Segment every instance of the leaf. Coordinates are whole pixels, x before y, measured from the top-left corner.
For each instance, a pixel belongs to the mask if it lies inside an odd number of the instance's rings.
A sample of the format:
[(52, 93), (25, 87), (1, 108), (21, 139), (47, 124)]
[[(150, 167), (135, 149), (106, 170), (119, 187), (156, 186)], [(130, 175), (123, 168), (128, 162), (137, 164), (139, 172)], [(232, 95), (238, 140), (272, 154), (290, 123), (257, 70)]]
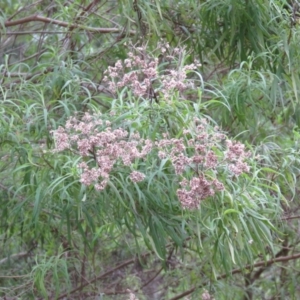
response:
[(231, 256), (231, 258), (234, 264), (236, 264), (235, 259), (235, 258), (234, 251), (235, 253), (234, 249), (233, 244), (232, 246), (231, 240), (228, 239), (228, 244)]
[(223, 214), (224, 216), (228, 214), (232, 214), (235, 213), (240, 214), (241, 212), (237, 210), (233, 209), (228, 209), (224, 211)]

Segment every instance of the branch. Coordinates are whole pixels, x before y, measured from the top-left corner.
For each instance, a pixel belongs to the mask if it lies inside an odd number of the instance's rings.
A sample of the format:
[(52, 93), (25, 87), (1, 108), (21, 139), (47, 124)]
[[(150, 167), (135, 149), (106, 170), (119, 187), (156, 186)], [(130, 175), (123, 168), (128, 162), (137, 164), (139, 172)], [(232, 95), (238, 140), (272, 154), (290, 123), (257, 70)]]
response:
[[(279, 262), (283, 262), (300, 258), (300, 253), (297, 254), (288, 256), (287, 256), (275, 258), (270, 260), (266, 262), (262, 261), (257, 263), (253, 265), (247, 265), (245, 268), (241, 269), (234, 269), (231, 273), (231, 275), (241, 273), (246, 269), (251, 269), (257, 267), (265, 266), (269, 266), (274, 263)], [(208, 281), (198, 286), (196, 286), (176, 296), (168, 300), (176, 300), (181, 299), (185, 296), (189, 295), (194, 292), (197, 288), (200, 288), (210, 283)], [(216, 277), (216, 281), (227, 277), (228, 275), (229, 274), (224, 274)]]
[(13, 259), (19, 259), (24, 257), (28, 257), (26, 256), (30, 255), (30, 252), (19, 252), (21, 253), (17, 253), (9, 256), (0, 260), (0, 265), (4, 264), (10, 260)]
[[(53, 67), (49, 67), (42, 72), (30, 73), (12, 72), (12, 73), (6, 70), (4, 72), (0, 72), (0, 74), (4, 77), (22, 77), (23, 80), (28, 80), (36, 76), (46, 75), (47, 74), (53, 71), (54, 68)], [(16, 83), (18, 83), (17, 81)]]
[[(158, 275), (162, 272), (164, 268), (162, 267), (154, 274), (155, 275), (151, 278), (140, 287), (140, 289), (142, 289), (148, 285), (157, 278)], [(174, 251), (174, 248), (172, 248), (169, 250), (169, 254), (168, 256), (167, 261), (168, 263), (171, 259)], [(134, 291), (134, 292), (138, 292), (138, 289)]]
[(10, 20), (20, 13), (24, 11), (26, 11), (31, 7), (36, 6), (36, 5), (41, 3), (45, 0), (39, 0), (35, 2), (23, 7), (19, 9), (8, 18), (8, 20)]
[[(258, 269), (254, 274), (255, 275), (251, 276), (251, 272), (247, 275), (249, 276), (248, 279), (247, 283), (248, 286), (253, 284), (261, 275), (269, 266), (270, 265), (264, 265)], [(278, 258), (286, 257), (288, 255), (289, 251), (291, 248), (288, 247), (287, 240), (284, 240), (282, 246), (283, 246), (281, 250), (276, 254), (275, 259)]]
[(123, 31), (123, 29), (115, 28), (96, 28), (82, 25), (78, 24), (74, 24), (41, 16), (39, 15), (33, 15), (13, 21), (8, 21), (4, 22), (4, 26), (6, 27), (10, 27), (26, 23), (33, 22), (41, 22), (53, 24), (58, 25), (62, 27), (68, 28), (72, 27), (73, 28), (77, 28), (82, 30), (86, 30), (91, 32), (104, 33), (118, 33)]
[(296, 219), (300, 218), (300, 215), (296, 215), (298, 216), (293, 216), (281, 218), (283, 220), (289, 220)]
[[(57, 298), (57, 300), (62, 299), (71, 295), (89, 285), (109, 275), (118, 270), (136, 262), (136, 258), (132, 258), (111, 269), (100, 275), (77, 287), (68, 293), (65, 293)], [(106, 291), (105, 294), (109, 295), (122, 294), (126, 294), (129, 292), (127, 291)], [(142, 255), (143, 258), (147, 257), (152, 254), (153, 254), (153, 251), (146, 253)], [(171, 248), (168, 258), (169, 260), (174, 250), (174, 248)], [(172, 246), (172, 244), (165, 246), (168, 247)]]
[(29, 35), (38, 34), (64, 34), (67, 32), (63, 31), (49, 31), (41, 30), (39, 31), (19, 31), (11, 32), (7, 32), (4, 34), (8, 36), (13, 35), (27, 35), (31, 34)]
[[(57, 298), (57, 300), (62, 299), (71, 295), (96, 281), (105, 277), (109, 275), (117, 270), (125, 267), (135, 262), (135, 258), (131, 259), (130, 259), (119, 265), (114, 268), (111, 269), (104, 273), (89, 281), (77, 287), (68, 293), (65, 293)], [(151, 255), (150, 254), (150, 253), (145, 254), (145, 256)]]
[(33, 244), (30, 249), (25, 252), (15, 253), (17, 254), (10, 255), (7, 257), (0, 260), (0, 265), (4, 264), (8, 261), (12, 259), (18, 259), (29, 256), (33, 250), (35, 247), (36, 249), (36, 244)]
[(83, 15), (84, 17), (84, 14), (92, 9), (99, 3), (99, 0), (95, 0), (91, 2), (87, 7), (83, 8), (83, 9), (79, 15), (75, 20), (75, 22), (76, 24)]
[[(28, 200), (26, 198), (18, 195), (9, 188), (4, 185), (0, 183), (0, 189), (7, 191), (7, 193), (11, 195), (11, 197), (14, 197), (22, 201), (22, 203), (24, 203)], [(47, 214), (53, 217), (55, 217), (59, 219), (62, 217), (56, 214), (50, 213), (52, 212), (45, 210), (47, 209), (42, 209), (40, 210)], [(31, 207), (34, 207), (34, 205), (33, 203), (29, 203), (30, 208)]]

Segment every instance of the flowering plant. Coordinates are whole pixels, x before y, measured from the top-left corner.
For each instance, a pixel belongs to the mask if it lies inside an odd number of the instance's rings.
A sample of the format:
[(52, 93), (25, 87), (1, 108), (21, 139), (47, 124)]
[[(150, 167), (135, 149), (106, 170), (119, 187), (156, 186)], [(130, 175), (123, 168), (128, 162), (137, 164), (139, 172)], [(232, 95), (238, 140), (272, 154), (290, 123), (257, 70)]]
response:
[[(184, 138), (176, 139), (162, 139), (155, 144), (160, 148), (159, 155), (160, 158), (169, 157), (175, 170), (175, 172), (181, 179), (179, 183), (181, 188), (177, 190), (177, 195), (183, 207), (190, 209), (198, 208), (201, 200), (214, 195), (216, 191), (221, 191), (225, 189), (224, 185), (218, 178), (218, 172), (229, 170), (232, 175), (238, 176), (245, 172), (249, 172), (249, 167), (245, 161), (252, 153), (245, 151), (245, 146), (238, 142), (234, 142), (226, 138), (224, 134), (219, 132), (217, 127), (211, 130), (205, 118), (201, 120), (196, 118), (194, 121), (195, 125), (193, 129), (187, 129), (183, 130), (183, 134)], [(226, 147), (220, 147), (224, 139)], [(190, 174), (191, 179), (187, 179), (188, 174)]]
[[(223, 259), (225, 253), (231, 257), (234, 264), (236, 257), (247, 262), (250, 247), (256, 247), (257, 251), (264, 252), (264, 245), (259, 244), (262, 238), (270, 235), (272, 225), (265, 214), (267, 193), (252, 183), (257, 170), (255, 160), (243, 144), (229, 138), (217, 127), (199, 112), (201, 104), (184, 101), (183, 89), (188, 88), (189, 82), (185, 76), (181, 77), (182, 86), (174, 84), (169, 88), (167, 84), (181, 70), (194, 70), (194, 66), (185, 68), (183, 63), (182, 52), (178, 52), (179, 57), (176, 65), (172, 64), (164, 69), (159, 67), (159, 62), (142, 48), (135, 51), (139, 54), (130, 54), (127, 60), (117, 62), (115, 66), (108, 68), (106, 81), (111, 90), (117, 93), (118, 98), (112, 101), (110, 113), (86, 113), (69, 118), (65, 125), (53, 131), (57, 152), (67, 150), (79, 157), (76, 161), (79, 172), (81, 186), (80, 190), (86, 192), (83, 186), (94, 187), (97, 192), (91, 199), (97, 207), (101, 207), (102, 216), (113, 216), (115, 222), (128, 228), (136, 238), (142, 236), (147, 246), (157, 254), (162, 260), (166, 258), (166, 246), (170, 239), (181, 249), (188, 238), (198, 247), (202, 246), (203, 236), (207, 237), (208, 252), (213, 250), (217, 264), (228, 264)], [(149, 101), (123, 101), (125, 84), (135, 97), (142, 98), (151, 97), (150, 89), (160, 93), (160, 99), (166, 100), (154, 105)], [(256, 230), (255, 225), (262, 227), (263, 231)], [(174, 51), (169, 60), (174, 62)], [(93, 196), (93, 188), (87, 191)], [(268, 205), (272, 206), (273, 202), (268, 200)]]
[(116, 62), (114, 66), (110, 66), (105, 72), (104, 82), (108, 83), (110, 92), (115, 93), (125, 87), (132, 91), (133, 95), (138, 98), (155, 98), (157, 102), (157, 94), (161, 93), (166, 101), (174, 91), (182, 92), (192, 85), (192, 81), (187, 80), (187, 72), (195, 70), (201, 65), (197, 62), (188, 65), (184, 65), (185, 52), (184, 48), (176, 48), (171, 50), (168, 43), (159, 43), (158, 48), (161, 55), (161, 59), (164, 58), (166, 62), (165, 64), (161, 64), (158, 58), (153, 56), (146, 51), (146, 45), (138, 47), (130, 45), (131, 50), (128, 54), (128, 58), (123, 61), (119, 60)]
[[(139, 166), (138, 162), (150, 156), (152, 160), (157, 160), (169, 159), (175, 171), (176, 180), (178, 186), (176, 194), (181, 204), (184, 209), (195, 209), (199, 207), (201, 201), (225, 189), (224, 184), (218, 178), (220, 170), (229, 171), (236, 176), (249, 171), (249, 167), (245, 161), (250, 156), (250, 152), (245, 152), (245, 146), (240, 143), (236, 143), (228, 139), (217, 127), (212, 128), (204, 118), (200, 119), (196, 118), (190, 122), (191, 128), (183, 128), (182, 137), (176, 138), (168, 137), (169, 133), (160, 131), (161, 138), (154, 140), (141, 137), (139, 133), (115, 124), (109, 120), (109, 116), (85, 113), (81, 118), (71, 117), (67, 122), (65, 128), (61, 127), (53, 132), (56, 142), (56, 151), (62, 151), (66, 149), (73, 149), (81, 156), (82, 160), (78, 166), (81, 170), (80, 182), (87, 186), (94, 185), (95, 189), (100, 191), (105, 189), (110, 179), (110, 175), (116, 165), (122, 165), (123, 170), (130, 168), (130, 180), (135, 183), (143, 181), (146, 176), (143, 172), (134, 169), (133, 165)], [(130, 89), (136, 97), (147, 97), (151, 91), (155, 93), (153, 89), (154, 81), (163, 95), (171, 95), (175, 90), (182, 91), (188, 87), (186, 76), (187, 70), (195, 70), (199, 64), (183, 65), (183, 59), (184, 49), (176, 48), (171, 52), (169, 44), (159, 44), (160, 52), (172, 63), (178, 56), (177, 69), (173, 67), (159, 72), (158, 59), (146, 53), (146, 46), (137, 47), (131, 46), (132, 50), (124, 61), (118, 60), (113, 67), (108, 67), (104, 80), (108, 83), (110, 90), (115, 92), (126, 86)], [(220, 147), (224, 139), (226, 147)], [(111, 111), (110, 116), (114, 116), (117, 112)]]
[[(110, 120), (103, 121), (100, 115), (86, 113), (81, 120), (71, 117), (67, 122), (65, 128), (59, 127), (57, 131), (53, 131), (56, 142), (56, 151), (61, 151), (68, 149), (75, 148), (78, 154), (82, 157), (82, 162), (77, 166), (82, 170), (80, 182), (87, 186), (94, 184), (97, 190), (103, 190), (106, 186), (108, 182), (110, 173), (117, 162), (121, 161), (124, 166), (130, 166), (135, 159), (142, 159), (148, 154), (152, 147), (152, 142), (148, 139), (144, 139), (140, 138), (139, 134), (132, 134), (130, 137), (127, 131), (121, 128), (113, 129)], [(134, 182), (138, 182), (144, 180), (144, 174), (137, 171), (132, 171), (129, 178)], [(90, 167), (89, 159), (93, 159), (97, 166)]]
[(224, 185), (218, 178), (218, 173), (221, 169), (230, 171), (233, 175), (238, 176), (250, 170), (245, 160), (250, 156), (250, 152), (245, 152), (245, 145), (226, 139), (226, 147), (220, 150), (220, 143), (227, 137), (216, 128), (212, 129), (205, 119), (195, 119), (193, 128), (183, 130), (183, 138), (168, 138), (166, 132), (161, 140), (153, 141), (140, 137), (139, 133), (130, 133), (122, 127), (113, 129), (113, 124), (101, 115), (86, 113), (80, 120), (72, 116), (67, 122), (65, 128), (61, 127), (53, 132), (56, 142), (56, 151), (62, 151), (66, 149), (74, 149), (81, 156), (82, 160), (78, 165), (81, 170), (80, 182), (85, 185), (94, 185), (97, 191), (105, 189), (116, 164), (122, 164), (124, 168), (131, 168), (129, 177), (132, 182), (139, 182), (144, 180), (146, 175), (139, 171), (133, 169), (133, 163), (138, 160), (143, 160), (151, 151), (156, 150), (157, 158), (152, 155), (152, 159), (169, 159), (173, 165), (180, 187), (177, 191), (178, 198), (183, 208), (194, 209), (199, 207), (200, 201), (214, 195), (216, 191), (224, 191)]

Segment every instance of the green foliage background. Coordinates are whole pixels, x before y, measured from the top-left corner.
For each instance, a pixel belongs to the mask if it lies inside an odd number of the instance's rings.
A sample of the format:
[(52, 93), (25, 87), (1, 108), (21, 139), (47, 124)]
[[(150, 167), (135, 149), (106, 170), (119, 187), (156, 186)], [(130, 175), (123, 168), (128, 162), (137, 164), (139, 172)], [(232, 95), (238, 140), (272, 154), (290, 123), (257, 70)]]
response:
[[(136, 1), (25, 1), (6, 0), (0, 2), (0, 229), (1, 247), (0, 296), (17, 299), (129, 299), (130, 290), (140, 299), (200, 299), (207, 290), (212, 299), (299, 299), (299, 171), (300, 84), (299, 5), (297, 1), (232, 0)], [(238, 179), (220, 174), (227, 190), (203, 201), (198, 211), (182, 210), (176, 195), (178, 185), (174, 171), (167, 160), (156, 160), (154, 154), (137, 167), (148, 174), (145, 181), (133, 185), (128, 179), (128, 172), (120, 165), (115, 168), (108, 188), (101, 192), (80, 183), (77, 165), (80, 157), (71, 151), (55, 153), (52, 131), (64, 125), (70, 116), (79, 115), (87, 111), (100, 113), (115, 124), (153, 140), (159, 139), (165, 131), (173, 138), (182, 138), (184, 128), (191, 126), (195, 117), (209, 119), (209, 131), (217, 124), (230, 138), (244, 143), (253, 154), (250, 161), (251, 171)], [(174, 92), (168, 101), (160, 94), (158, 103), (149, 99), (135, 99), (126, 88), (113, 95), (103, 80), (105, 70), (119, 59), (126, 59), (132, 45), (147, 44), (147, 53), (159, 58), (161, 71), (169, 64), (157, 47), (161, 40), (169, 43), (171, 48), (184, 47), (185, 52), (168, 66), (175, 69), (199, 59), (202, 66), (188, 77), (194, 87), (183, 94)]]

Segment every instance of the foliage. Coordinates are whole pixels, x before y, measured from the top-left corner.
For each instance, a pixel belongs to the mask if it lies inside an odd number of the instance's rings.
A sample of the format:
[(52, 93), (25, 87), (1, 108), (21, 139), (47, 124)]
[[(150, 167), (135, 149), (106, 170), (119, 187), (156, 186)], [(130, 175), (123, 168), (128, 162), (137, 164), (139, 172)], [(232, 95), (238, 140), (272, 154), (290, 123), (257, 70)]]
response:
[(274, 0), (224, 1), (130, 1), (26, 1), (5, 0), (0, 3), (0, 92), (0, 161), (1, 241), (2, 247), (0, 296), (15, 299), (265, 299), (281, 298), (295, 299), (300, 297), (298, 285), (300, 271), (299, 226), (299, 112), (299, 3), (295, 1)]

